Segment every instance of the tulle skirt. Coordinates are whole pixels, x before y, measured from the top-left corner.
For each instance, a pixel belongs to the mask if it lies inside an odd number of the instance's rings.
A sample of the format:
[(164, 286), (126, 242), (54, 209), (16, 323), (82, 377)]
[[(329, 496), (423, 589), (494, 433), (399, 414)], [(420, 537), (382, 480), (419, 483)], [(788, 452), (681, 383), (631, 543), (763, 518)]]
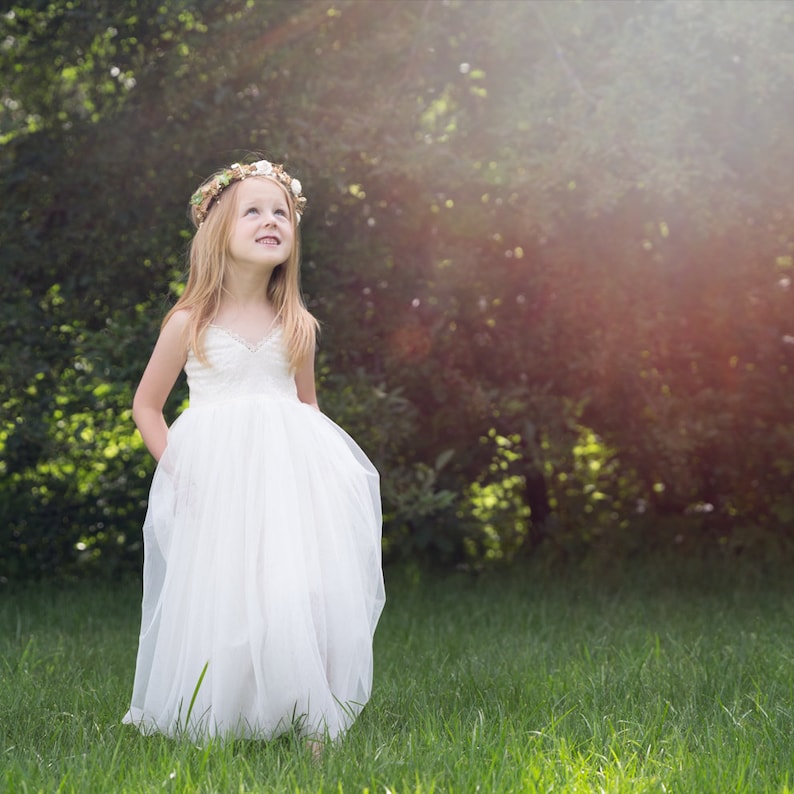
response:
[(377, 472), (352, 439), (323, 414), (294, 400), (250, 398), (188, 408), (169, 430), (168, 446), (155, 472), (144, 529), (145, 554), (142, 623), (131, 707), (123, 719), (143, 731), (200, 739), (219, 735), (269, 739), (292, 729), (311, 738), (335, 739), (349, 727), (370, 697), (373, 673), (372, 638), (384, 601), (380, 543), (381, 515)]

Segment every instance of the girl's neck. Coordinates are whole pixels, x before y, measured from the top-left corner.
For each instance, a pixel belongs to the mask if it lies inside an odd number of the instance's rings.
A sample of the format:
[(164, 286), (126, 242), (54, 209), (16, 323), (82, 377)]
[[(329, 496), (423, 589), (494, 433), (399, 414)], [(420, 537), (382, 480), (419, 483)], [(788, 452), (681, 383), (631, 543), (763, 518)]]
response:
[(272, 276), (272, 270), (248, 270), (233, 265), (225, 272), (223, 280), (223, 300), (228, 298), (241, 305), (268, 303), (267, 298), (267, 288)]
[(213, 321), (228, 328), (246, 339), (257, 339), (270, 329), (276, 319), (277, 312), (268, 297), (267, 290), (272, 271), (250, 271), (243, 268), (233, 267), (225, 273), (219, 306)]

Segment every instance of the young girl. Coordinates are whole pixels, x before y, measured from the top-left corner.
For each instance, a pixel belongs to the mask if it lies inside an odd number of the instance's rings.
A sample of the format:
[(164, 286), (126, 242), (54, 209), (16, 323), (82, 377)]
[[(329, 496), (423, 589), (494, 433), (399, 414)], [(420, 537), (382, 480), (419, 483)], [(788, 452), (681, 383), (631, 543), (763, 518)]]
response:
[[(232, 165), (207, 180), (191, 198), (192, 217), (197, 229), (191, 245), (189, 278), (184, 293), (168, 314), (135, 396), (132, 414), (147, 447), (157, 461), (144, 528), (145, 555), (142, 623), (131, 707), (123, 719), (143, 731), (201, 739), (216, 736), (270, 738), (295, 728), (313, 744), (338, 737), (349, 727), (371, 695), (372, 638), (384, 601), (380, 551), (381, 520), (378, 474), (355, 442), (318, 410), (314, 379), (315, 321), (300, 298), (298, 224), (306, 202), (299, 183), (278, 166), (264, 161)], [(191, 405), (168, 429), (162, 408), (182, 367), (187, 374)]]

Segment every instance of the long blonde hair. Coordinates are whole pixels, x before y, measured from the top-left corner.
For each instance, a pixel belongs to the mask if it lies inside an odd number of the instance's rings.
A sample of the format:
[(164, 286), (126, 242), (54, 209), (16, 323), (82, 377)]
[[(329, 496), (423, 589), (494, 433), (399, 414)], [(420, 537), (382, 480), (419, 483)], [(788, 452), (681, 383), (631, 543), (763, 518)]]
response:
[[(191, 348), (200, 361), (206, 363), (203, 336), (206, 329), (212, 322), (220, 306), (224, 277), (230, 262), (228, 248), (237, 205), (236, 194), (239, 182), (235, 182), (224, 189), (201, 224), (197, 223), (195, 206), (191, 206), (192, 219), (198, 228), (190, 244), (188, 280), (181, 296), (164, 318), (163, 326), (175, 312), (186, 309), (190, 312), (185, 334), (187, 346)], [(277, 183), (289, 201), (293, 235), (293, 246), (288, 259), (274, 269), (267, 287), (267, 296), (276, 311), (276, 321), (281, 324), (292, 372), (297, 370), (314, 352), (319, 324), (305, 306), (300, 290), (300, 240), (295, 206), (289, 192), (276, 180), (270, 180)], [(206, 181), (210, 182), (217, 174)]]

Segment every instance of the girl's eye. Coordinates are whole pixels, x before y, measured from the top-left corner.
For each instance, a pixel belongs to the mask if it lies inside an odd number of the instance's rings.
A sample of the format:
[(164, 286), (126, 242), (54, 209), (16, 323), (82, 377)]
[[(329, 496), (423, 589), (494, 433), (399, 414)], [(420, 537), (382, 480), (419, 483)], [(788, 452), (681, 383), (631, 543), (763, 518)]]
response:
[(276, 211), (275, 209), (275, 214), (280, 215), (287, 218), (287, 214), (286, 210), (282, 209), (277, 209)]
[(246, 215), (254, 214), (258, 214), (258, 212), (257, 208), (253, 207), (251, 207), (246, 211)]

